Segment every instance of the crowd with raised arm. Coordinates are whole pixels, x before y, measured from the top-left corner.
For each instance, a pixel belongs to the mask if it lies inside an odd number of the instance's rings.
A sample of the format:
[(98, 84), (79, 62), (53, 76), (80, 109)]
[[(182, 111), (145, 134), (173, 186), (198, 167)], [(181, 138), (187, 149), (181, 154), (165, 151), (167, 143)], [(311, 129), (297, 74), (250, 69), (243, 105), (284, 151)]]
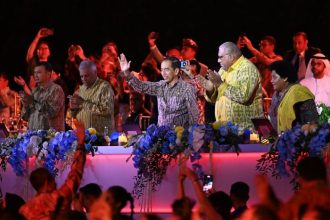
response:
[[(52, 128), (63, 131), (63, 127), (52, 124), (54, 120), (61, 124), (65, 122), (65, 129), (71, 129), (71, 119), (77, 117), (88, 127), (95, 126), (100, 133), (105, 129), (111, 131), (116, 130), (121, 132), (125, 124), (141, 124), (142, 116), (149, 117), (152, 123), (174, 125), (183, 125), (187, 127), (193, 124), (202, 124), (216, 121), (223, 124), (230, 121), (238, 125), (240, 134), (245, 128), (253, 129), (252, 118), (271, 117), (272, 121), (278, 120), (283, 121), (274, 106), (281, 105), (283, 94), (290, 90), (276, 91), (277, 83), (272, 74), (271, 66), (274, 62), (285, 60), (292, 65), (292, 70), (288, 79), (293, 79), (295, 83), (305, 85), (311, 92), (316, 104), (324, 103), (329, 106), (329, 93), (325, 85), (329, 77), (329, 62), (326, 56), (320, 53), (320, 49), (308, 46), (307, 34), (303, 32), (298, 32), (292, 37), (293, 49), (280, 56), (275, 50), (277, 45), (275, 37), (268, 35), (260, 37), (259, 48), (254, 47), (252, 42), (247, 35), (240, 35), (236, 44), (232, 42), (223, 42), (219, 47), (217, 60), (220, 65), (220, 70), (213, 70), (201, 62), (198, 56), (199, 47), (195, 40), (188, 38), (183, 38), (181, 47), (170, 47), (163, 56), (157, 45), (159, 33), (153, 32), (148, 34), (147, 41), (150, 49), (138, 72), (129, 69), (129, 63), (123, 65), (119, 51), (118, 45), (113, 40), (105, 43), (99, 56), (91, 55), (86, 55), (81, 45), (73, 44), (68, 48), (68, 56), (62, 68), (52, 54), (48, 38), (56, 36), (54, 30), (49, 28), (40, 28), (28, 49), (26, 59), (28, 69), (25, 75), (14, 75), (15, 82), (23, 88), (20, 94), (21, 103), (10, 102), (3, 91), (1, 95), (2, 121), (8, 121), (14, 110), (13, 105), (18, 106), (19, 112), (28, 123), (29, 129), (43, 129)], [(50, 77), (50, 81), (59, 86), (57, 90), (62, 90), (55, 99), (45, 100), (34, 94), (42, 88), (42, 95), (50, 94), (52, 89), (42, 85), (38, 76), (41, 63), (49, 66), (47, 73)], [(33, 115), (32, 110), (41, 106), (50, 106), (50, 112), (37, 109)], [(294, 103), (284, 110), (288, 111), (298, 106)], [(241, 52), (245, 48), (250, 52), (250, 56)], [(284, 129), (292, 127), (292, 119)], [(65, 103), (54, 104), (55, 100), (61, 100)], [(60, 107), (64, 104), (64, 113)], [(307, 122), (300, 119), (299, 123)], [(15, 95), (14, 91), (8, 95)], [(293, 117), (299, 118), (299, 114)], [(273, 123), (274, 128), (278, 126)], [(309, 112), (314, 110), (309, 108)]]
[[(15, 204), (20, 204), (12, 208), (9, 200), (0, 211), (0, 220), (3, 215), (13, 215), (12, 219), (71, 219), (99, 219), (134, 219), (134, 198), (123, 186), (111, 186), (105, 191), (95, 182), (80, 187), (86, 156), (84, 144), (84, 128), (93, 127), (100, 133), (123, 131), (126, 124), (139, 124), (144, 116), (149, 117), (151, 122), (160, 126), (167, 125), (171, 127), (181, 126), (187, 129), (193, 125), (210, 122), (210, 117), (222, 124), (231, 122), (237, 125), (240, 135), (246, 128), (254, 129), (251, 119), (269, 117), (272, 125), (279, 134), (298, 124), (318, 123), (317, 104), (324, 104), (330, 107), (330, 65), (327, 57), (319, 48), (309, 47), (307, 33), (296, 32), (292, 37), (293, 49), (283, 54), (276, 53), (277, 44), (275, 37), (269, 35), (261, 36), (258, 48), (254, 46), (249, 36), (240, 35), (237, 42), (220, 42), (217, 55), (210, 54), (221, 67), (215, 70), (202, 63), (203, 58), (198, 56), (201, 49), (193, 38), (183, 38), (181, 47), (171, 47), (163, 54), (157, 44), (159, 40), (155, 32), (149, 33), (145, 43), (150, 50), (138, 71), (131, 70), (131, 59), (133, 63), (138, 59), (126, 57), (119, 49), (115, 41), (107, 41), (98, 55), (87, 55), (81, 45), (75, 44), (70, 45), (65, 63), (61, 66), (54, 57), (47, 39), (57, 35), (52, 28), (40, 28), (28, 49), (26, 56), (26, 73), (12, 77), (21, 88), (19, 93), (9, 88), (10, 79), (6, 73), (0, 73), (0, 115), (2, 123), (7, 123), (14, 114), (26, 121), (30, 130), (51, 129), (62, 131), (69, 129), (76, 129), (78, 144), (68, 177), (62, 186), (57, 188), (54, 177), (45, 168), (38, 168), (31, 173), (30, 181), (37, 193), (32, 199), (26, 202), (17, 197)], [(280, 201), (264, 176), (256, 177), (256, 187), (260, 203), (248, 206), (250, 186), (238, 180), (232, 185), (229, 194), (217, 188), (205, 191), (195, 172), (182, 161), (179, 167), (178, 188), (178, 198), (173, 198), (172, 213), (168, 219), (188, 220), (193, 219), (310, 219), (311, 214), (329, 217), (330, 199), (325, 167), (323, 163), (314, 158), (300, 160), (298, 167), (301, 189), (287, 202)], [(195, 193), (196, 201), (186, 194), (185, 189), (186, 184), (191, 185)], [(144, 215), (141, 219), (160, 219), (160, 216)], [(122, 210), (129, 204), (130, 214), (126, 215)], [(206, 110), (206, 106), (213, 106), (212, 112)], [(250, 56), (241, 51), (246, 48)]]

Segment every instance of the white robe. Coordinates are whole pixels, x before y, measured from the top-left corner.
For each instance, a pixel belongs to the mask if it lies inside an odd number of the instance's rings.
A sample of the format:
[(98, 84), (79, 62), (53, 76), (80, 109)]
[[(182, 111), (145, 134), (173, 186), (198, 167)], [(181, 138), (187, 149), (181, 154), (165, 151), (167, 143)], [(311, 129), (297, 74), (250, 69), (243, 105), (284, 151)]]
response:
[(330, 77), (329, 77), (325, 75), (323, 78), (319, 79), (317, 79), (313, 77), (306, 78), (301, 81), (300, 82), (301, 85), (305, 86), (314, 94), (315, 98), (315, 103), (318, 104), (324, 103), (326, 106), (330, 106)]

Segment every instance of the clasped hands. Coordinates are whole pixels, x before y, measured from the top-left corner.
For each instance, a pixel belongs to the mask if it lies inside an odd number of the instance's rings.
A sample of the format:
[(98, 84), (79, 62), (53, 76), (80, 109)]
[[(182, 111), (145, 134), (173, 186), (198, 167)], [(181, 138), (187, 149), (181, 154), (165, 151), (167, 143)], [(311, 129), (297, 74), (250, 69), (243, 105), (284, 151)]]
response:
[(70, 109), (79, 109), (83, 103), (84, 101), (84, 99), (78, 95), (76, 94), (73, 95), (68, 97), (70, 99), (69, 101), (69, 105)]
[(199, 83), (206, 91), (211, 93), (212, 92), (220, 86), (222, 82), (220, 75), (215, 71), (209, 69), (207, 72), (208, 79), (201, 75), (197, 75), (197, 79)]

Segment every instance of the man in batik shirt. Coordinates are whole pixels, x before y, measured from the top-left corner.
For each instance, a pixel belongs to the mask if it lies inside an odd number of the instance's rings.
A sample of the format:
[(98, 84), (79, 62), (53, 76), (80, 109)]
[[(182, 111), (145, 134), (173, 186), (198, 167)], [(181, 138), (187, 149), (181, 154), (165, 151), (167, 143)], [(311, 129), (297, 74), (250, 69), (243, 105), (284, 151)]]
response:
[(79, 68), (81, 79), (83, 84), (78, 90), (70, 99), (69, 103), (72, 117), (77, 119), (83, 122), (85, 127), (92, 127), (96, 129), (98, 133), (103, 133), (106, 127), (109, 132), (114, 131), (114, 93), (112, 88), (110, 84), (104, 80), (97, 77), (97, 68), (95, 63), (89, 60), (81, 61)]
[(174, 57), (166, 57), (161, 64), (161, 73), (164, 80), (157, 82), (143, 82), (133, 76), (129, 70), (130, 66), (130, 62), (127, 62), (125, 55), (121, 53), (120, 61), (121, 70), (129, 85), (138, 92), (146, 93), (150, 95), (157, 96), (158, 104), (158, 126), (167, 125), (172, 127), (177, 126), (182, 126), (187, 128), (191, 125), (198, 123), (198, 114), (199, 114), (197, 105), (195, 88), (190, 84), (178, 77), (180, 70), (180, 60)]
[(65, 110), (64, 99), (65, 99), (63, 90), (60, 86), (52, 82), (51, 78), (52, 68), (50, 64), (46, 62), (39, 62), (34, 69), (34, 77), (36, 82), (38, 86), (32, 91), (31, 95), (24, 93), (21, 94), (22, 106), (23, 106), (22, 113), (22, 118), (28, 122), (28, 128), (31, 130), (40, 130), (38, 129), (47, 130), (52, 128), (58, 131), (64, 131), (64, 108)]
[(210, 81), (199, 75), (198, 79), (201, 84), (206, 90), (206, 101), (215, 102), (215, 116), (217, 121), (224, 123), (230, 121), (237, 125), (241, 134), (244, 128), (252, 128), (253, 126), (250, 118), (263, 117), (262, 97), (261, 82), (260, 75), (256, 67), (247, 59), (242, 54), (238, 47), (233, 42), (227, 42), (220, 45), (218, 55), (218, 62), (220, 63), (221, 67), (218, 73), (210, 70), (208, 72)]

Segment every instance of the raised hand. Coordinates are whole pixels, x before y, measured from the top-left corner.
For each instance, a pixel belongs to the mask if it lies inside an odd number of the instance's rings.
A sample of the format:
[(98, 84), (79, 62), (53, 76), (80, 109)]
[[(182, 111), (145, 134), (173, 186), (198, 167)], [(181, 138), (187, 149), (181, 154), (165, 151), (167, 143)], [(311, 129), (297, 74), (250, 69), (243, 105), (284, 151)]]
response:
[(125, 55), (122, 53), (118, 58), (120, 64), (121, 70), (121, 71), (125, 73), (127, 71), (130, 69), (130, 65), (131, 61), (128, 62)]
[(84, 99), (78, 95), (76, 94), (73, 95), (68, 97), (70, 98), (69, 103), (70, 109), (79, 109), (83, 103), (84, 101)]
[(80, 45), (76, 45), (76, 49), (75, 54), (79, 56), (82, 60), (86, 60), (86, 58), (84, 54), (84, 52), (81, 46)]
[(20, 76), (16, 77), (15, 75), (14, 77), (14, 81), (19, 85), (23, 87), (27, 84), (26, 83), (24, 79)]
[(241, 38), (244, 40), (242, 40), (247, 47), (249, 49), (253, 48), (253, 47), (252, 43), (248, 37), (244, 36)]
[(180, 170), (180, 174), (185, 177), (186, 177), (192, 181), (198, 180), (198, 176), (196, 174), (192, 169), (187, 167), (188, 166), (181, 166)]
[(150, 47), (152, 47), (156, 45), (157, 35), (157, 33), (155, 32), (150, 32), (148, 35), (148, 42)]
[(36, 37), (38, 38), (47, 37), (48, 35), (48, 28), (41, 28), (38, 32)]
[(195, 78), (194, 77), (194, 75), (191, 69), (191, 67), (192, 66), (189, 65), (185, 66), (185, 68), (182, 68), (182, 71), (191, 79)]
[(207, 70), (209, 80), (212, 82), (216, 89), (217, 88), (218, 88), (222, 82), (220, 75), (215, 71), (208, 69), (208, 72)]

